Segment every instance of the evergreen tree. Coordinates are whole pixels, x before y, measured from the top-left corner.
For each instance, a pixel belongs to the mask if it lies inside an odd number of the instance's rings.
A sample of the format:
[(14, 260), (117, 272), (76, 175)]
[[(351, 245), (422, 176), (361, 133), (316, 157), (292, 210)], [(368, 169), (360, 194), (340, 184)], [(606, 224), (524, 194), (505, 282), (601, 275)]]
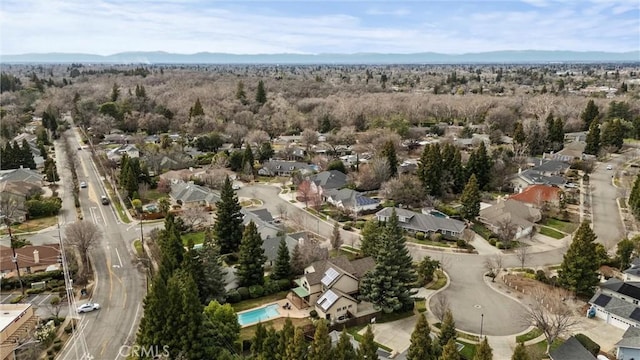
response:
[(266, 141), (261, 144), (259, 149), (258, 152), (258, 160), (260, 163), (264, 163), (265, 161), (269, 160), (274, 156), (275, 152), (270, 142)]
[(361, 240), (360, 251), (363, 256), (374, 256), (377, 248), (380, 242), (382, 231), (384, 228), (384, 224), (374, 220), (370, 221), (367, 221), (364, 226), (361, 233)]
[(266, 259), (262, 245), (263, 242), (255, 224), (252, 220), (245, 229), (243, 235), (239, 250), (239, 255), (236, 275), (240, 286), (264, 285), (264, 263)]
[(206, 304), (214, 300), (221, 302), (225, 299), (226, 290), (225, 289), (225, 280), (226, 270), (223, 269), (222, 260), (220, 254), (220, 249), (212, 237), (211, 233), (207, 230), (202, 248), (200, 250), (200, 257), (204, 280), (204, 285), (201, 289), (201, 295)]
[(206, 304), (207, 297), (204, 294), (206, 283), (202, 261), (202, 259), (198, 250), (194, 249), (194, 244), (193, 239), (189, 238), (186, 246), (187, 250), (184, 257), (183, 263), (181, 267), (188, 272), (196, 284), (197, 288), (197, 293), (201, 303)]
[(440, 360), (461, 360), (461, 357), (458, 351), (457, 346), (455, 339), (452, 338), (445, 344), (442, 350), (442, 353), (439, 359)]
[(640, 219), (640, 174), (638, 174), (635, 181), (630, 194), (629, 199), (629, 205), (633, 214), (636, 218), (636, 219)]
[(530, 358), (528, 354), (524, 345), (524, 343), (520, 342), (516, 347), (513, 354), (511, 358), (511, 360), (530, 360)]
[(251, 348), (250, 347), (252, 357), (257, 358), (262, 352), (263, 347), (265, 340), (267, 336), (267, 330), (264, 325), (260, 322), (257, 323), (252, 341)]
[(298, 244), (296, 244), (292, 252), (291, 257), (291, 275), (299, 275), (303, 273), (305, 265), (303, 255)]
[(479, 190), (487, 190), (491, 180), (491, 175), (492, 163), (491, 159), (488, 155), (484, 142), (480, 142), (479, 146), (470, 156), (467, 166), (467, 173), (470, 178), (472, 174), (476, 175), (477, 182)]
[(57, 170), (56, 164), (54, 159), (50, 158), (45, 159), (44, 168), (44, 174), (48, 182), (56, 182), (60, 180)]
[[(20, 165), (26, 168), (35, 170), (36, 166), (33, 154), (29, 145), (26, 139), (22, 139), (22, 145), (19, 151)], [(14, 145), (14, 149), (18, 146)]]
[(262, 350), (258, 358), (262, 360), (276, 360), (278, 353), (277, 355), (279, 340), (279, 335), (277, 331), (272, 327), (268, 327), (266, 337), (262, 346)]
[(481, 198), (477, 181), (475, 175), (471, 175), (470, 179), (464, 189), (460, 200), (462, 204), (460, 215), (465, 219), (469, 220), (473, 220), (479, 215)]
[(266, 103), (267, 99), (266, 88), (265, 90), (264, 81), (260, 80), (257, 87), (256, 94), (256, 102), (262, 105), (262, 104)]
[(623, 239), (617, 244), (616, 253), (616, 259), (619, 265), (618, 266), (620, 270), (624, 270), (629, 268), (632, 257), (636, 247), (636, 243), (632, 240), (628, 239)]
[(456, 341), (457, 335), (455, 327), (455, 322), (451, 310), (447, 309), (444, 315), (441, 326), (440, 330), (439, 344), (444, 347), (451, 340)]
[(379, 358), (377, 351), (379, 346), (375, 343), (373, 331), (371, 325), (367, 325), (366, 330), (360, 342), (357, 352), (358, 360), (378, 360)]
[(521, 122), (516, 122), (515, 127), (514, 125), (513, 139), (514, 143), (521, 145), (525, 144), (526, 140), (526, 137), (523, 126)]
[(584, 221), (575, 233), (572, 242), (565, 255), (559, 271), (558, 280), (560, 285), (580, 296), (589, 296), (593, 295), (594, 288), (599, 282), (598, 270), (601, 264), (597, 257), (595, 240), (596, 236), (586, 220)]
[(271, 278), (275, 280), (284, 279), (288, 279), (291, 275), (291, 261), (289, 251), (284, 237), (282, 237), (279, 244), (277, 255), (273, 271), (271, 274)]
[(343, 243), (343, 241), (340, 234), (340, 230), (339, 223), (336, 221), (334, 224), (332, 235), (330, 241), (332, 249), (336, 250), (340, 248)]
[(223, 254), (231, 253), (237, 251), (241, 241), (244, 227), (242, 223), (242, 214), (240, 213), (241, 207), (232, 186), (231, 180), (227, 176), (220, 193), (220, 201), (216, 202), (217, 212), (217, 217), (213, 228), (214, 232), (214, 237), (220, 246), (220, 252)]
[(302, 328), (296, 328), (294, 333), (294, 337), (293, 341), (287, 348), (287, 355), (286, 359), (293, 359), (306, 360), (308, 355), (308, 345), (305, 339), (304, 334)]
[(418, 175), (423, 184), (426, 193), (433, 196), (438, 196), (442, 194), (442, 185), (443, 181), (442, 177), (443, 169), (443, 164), (441, 156), (440, 148), (438, 144), (430, 144), (425, 146), (418, 165)]
[(461, 193), (465, 185), (466, 181), (464, 170), (462, 163), (460, 150), (454, 145), (449, 143), (445, 145), (442, 151), (442, 177), (440, 183), (443, 187), (443, 191), (448, 193), (457, 194)]
[(430, 328), (424, 313), (420, 313), (416, 324), (411, 336), (409, 349), (407, 355), (407, 360), (436, 360), (437, 356), (434, 351), (432, 341), (430, 334)]
[(207, 339), (216, 349), (229, 348), (238, 340), (241, 328), (238, 322), (236, 313), (229, 303), (222, 305), (213, 299), (203, 310), (205, 323), (207, 324)]
[(414, 302), (409, 291), (417, 278), (412, 263), (412, 258), (406, 247), (403, 231), (399, 224), (395, 209), (393, 209), (391, 216), (387, 222), (382, 235), (380, 243), (373, 256), (376, 263), (375, 267), (363, 277), (361, 288), (361, 297), (386, 313), (401, 311)]
[(620, 101), (620, 102), (615, 101), (611, 101), (607, 110), (606, 119), (608, 120), (612, 120), (617, 118), (626, 121), (630, 121), (632, 117), (630, 106), (627, 102)]
[(351, 343), (349, 334), (346, 332), (346, 328), (344, 328), (340, 335), (339, 339), (335, 347), (332, 351), (332, 355), (331, 359), (338, 360), (352, 360), (356, 359), (356, 353)]
[(619, 119), (614, 119), (607, 122), (604, 126), (601, 136), (601, 146), (610, 146), (614, 148), (616, 152), (622, 148), (624, 140), (625, 135), (625, 131)]
[(590, 129), (592, 123), (598, 120), (599, 114), (599, 108), (591, 98), (587, 104), (585, 108), (581, 114), (580, 117), (583, 122), (583, 129), (585, 130)]
[(192, 118), (198, 116), (202, 116), (205, 114), (199, 98), (197, 98), (195, 103), (193, 107), (190, 108), (189, 113), (189, 118)]
[(118, 100), (120, 93), (119, 87), (118, 87), (117, 83), (114, 83), (112, 87), (112, 91), (110, 97), (111, 102), (115, 102)]
[(164, 339), (162, 336), (164, 332), (166, 304), (168, 303), (166, 285), (165, 280), (158, 276), (153, 278), (152, 285), (149, 290), (143, 301), (143, 315), (141, 319), (137, 335), (137, 343), (145, 348), (151, 346), (163, 344)]
[(382, 156), (387, 159), (389, 167), (390, 173), (389, 173), (391, 177), (395, 177), (397, 174), (398, 161), (395, 148), (393, 141), (389, 140), (384, 145), (382, 151)]
[(586, 144), (584, 152), (586, 154), (594, 155), (598, 155), (600, 148), (600, 129), (598, 121), (593, 121), (589, 127), (589, 131), (586, 137)]
[(243, 167), (247, 166), (250, 170), (252, 176), (254, 172), (254, 163), (255, 161), (252, 149), (250, 144), (246, 144), (246, 146), (245, 150), (243, 154)]
[(292, 345), (294, 343), (295, 329), (294, 325), (289, 317), (287, 317), (283, 326), (282, 330), (279, 332), (278, 347), (276, 358), (280, 360), (286, 360), (290, 359), (288, 353), (289, 345)]
[(328, 329), (327, 325), (325, 321), (322, 320), (317, 322), (316, 328), (315, 330), (314, 339), (309, 348), (308, 356), (308, 360), (332, 360), (331, 341), (328, 333)]
[(179, 230), (177, 228), (175, 222), (175, 218), (173, 214), (168, 214), (165, 219), (165, 229), (161, 231), (159, 238), (159, 242), (161, 253), (161, 258), (158, 275), (160, 277), (166, 282), (171, 275), (182, 265), (184, 257), (184, 249)]
[(492, 350), (490, 346), (486, 337), (484, 337), (484, 339), (480, 344), (480, 345), (476, 347), (476, 353), (474, 357), (474, 360), (492, 360), (493, 358)]
[(240, 80), (237, 84), (236, 93), (235, 95), (237, 100), (238, 100), (244, 105), (246, 105), (247, 104), (246, 93), (244, 89), (244, 83), (241, 81)]

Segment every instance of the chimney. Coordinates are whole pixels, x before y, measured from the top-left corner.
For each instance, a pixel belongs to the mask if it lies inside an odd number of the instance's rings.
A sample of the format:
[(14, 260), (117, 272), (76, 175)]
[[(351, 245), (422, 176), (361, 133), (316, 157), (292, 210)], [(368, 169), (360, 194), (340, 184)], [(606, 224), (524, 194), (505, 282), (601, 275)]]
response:
[(33, 251), (34, 262), (35, 264), (39, 264), (40, 263), (39, 252), (37, 249)]

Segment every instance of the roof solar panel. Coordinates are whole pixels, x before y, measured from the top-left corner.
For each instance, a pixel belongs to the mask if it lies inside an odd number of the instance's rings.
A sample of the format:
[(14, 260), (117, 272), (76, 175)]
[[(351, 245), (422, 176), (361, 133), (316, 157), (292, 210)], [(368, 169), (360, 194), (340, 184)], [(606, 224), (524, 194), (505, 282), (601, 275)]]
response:
[(335, 302), (338, 298), (337, 294), (330, 290), (329, 290), (323, 294), (317, 302), (318, 305), (325, 311), (329, 309)]
[(322, 279), (321, 278), (321, 283), (326, 286), (330, 286), (330, 285), (339, 275), (339, 273), (334, 269), (330, 267), (326, 271)]
[(635, 308), (637, 309), (634, 309), (632, 313), (631, 313), (629, 317), (634, 320), (639, 321), (640, 321), (640, 308)]
[(598, 296), (594, 302), (594, 304), (598, 305), (599, 306), (604, 307), (610, 302), (611, 298), (611, 297), (607, 295), (602, 294)]

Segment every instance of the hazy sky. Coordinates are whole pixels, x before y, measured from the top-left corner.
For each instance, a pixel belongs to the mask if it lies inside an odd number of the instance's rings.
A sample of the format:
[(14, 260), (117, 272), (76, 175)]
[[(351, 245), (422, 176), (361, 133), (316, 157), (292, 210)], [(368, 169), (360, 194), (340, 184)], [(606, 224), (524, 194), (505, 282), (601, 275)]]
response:
[(288, 1), (140, 0), (0, 0), (0, 52), (5, 55), (38, 52), (80, 52), (106, 55), (126, 51), (163, 51), (180, 53), (221, 52), (244, 54), (269, 53), (332, 53), (387, 52), (401, 53), (426, 52), (458, 53), (501, 50), (526, 50), (631, 51), (640, 49), (640, 2), (636, 0), (600, 0), (448, 1), (444, 0), (386, 1)]

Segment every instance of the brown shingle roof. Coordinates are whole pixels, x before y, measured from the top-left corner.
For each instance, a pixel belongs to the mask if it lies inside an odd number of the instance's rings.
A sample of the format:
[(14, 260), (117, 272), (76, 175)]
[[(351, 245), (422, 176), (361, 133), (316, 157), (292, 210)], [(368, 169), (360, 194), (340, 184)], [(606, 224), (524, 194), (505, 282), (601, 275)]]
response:
[[(20, 268), (47, 266), (55, 264), (58, 264), (59, 249), (59, 245), (55, 244), (54, 245), (28, 246), (16, 249), (16, 255)], [(0, 246), (0, 271), (12, 271), (16, 268), (12, 260), (13, 254), (11, 248), (4, 246)], [(39, 262), (35, 263), (34, 252), (36, 249), (38, 252)]]
[(510, 197), (510, 199), (516, 200), (522, 202), (532, 204), (537, 206), (541, 206), (545, 202), (558, 202), (561, 190), (557, 187), (548, 185), (536, 184), (528, 187), (523, 191)]

